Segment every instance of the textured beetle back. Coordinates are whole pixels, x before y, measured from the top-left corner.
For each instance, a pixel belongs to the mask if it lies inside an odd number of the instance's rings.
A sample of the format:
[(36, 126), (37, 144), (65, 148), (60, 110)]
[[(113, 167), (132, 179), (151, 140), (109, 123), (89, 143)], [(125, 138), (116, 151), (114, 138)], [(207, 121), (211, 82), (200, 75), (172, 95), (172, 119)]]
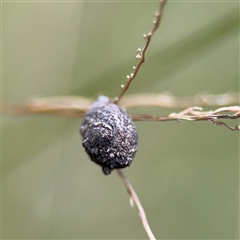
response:
[(91, 107), (83, 120), (83, 123), (80, 132), (83, 138), (82, 144), (92, 161), (102, 166), (103, 171), (106, 175), (110, 174), (113, 169), (124, 168), (130, 165), (138, 148), (138, 137), (136, 128), (131, 119), (126, 112), (117, 105), (113, 103), (106, 97), (100, 96), (96, 102)]

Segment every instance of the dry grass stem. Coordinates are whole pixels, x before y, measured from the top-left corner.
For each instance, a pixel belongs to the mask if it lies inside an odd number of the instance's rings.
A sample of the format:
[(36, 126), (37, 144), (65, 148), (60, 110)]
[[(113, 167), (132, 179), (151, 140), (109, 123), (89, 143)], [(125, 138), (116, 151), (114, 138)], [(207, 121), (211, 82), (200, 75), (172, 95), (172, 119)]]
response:
[(152, 231), (148, 223), (148, 221), (143, 207), (142, 206), (140, 201), (134, 189), (129, 181), (125, 176), (122, 171), (122, 170), (117, 169), (119, 170), (116, 170), (120, 178), (123, 182), (126, 188), (129, 195), (130, 195), (130, 199), (134, 202), (138, 210), (139, 214), (140, 217), (144, 228), (150, 240), (154, 240), (156, 239), (152, 232)]
[[(135, 121), (179, 121), (183, 120), (190, 121), (208, 121), (218, 126), (222, 126), (227, 128), (233, 131), (240, 131), (240, 125), (236, 125), (235, 127), (232, 127), (223, 122), (222, 122), (217, 119), (232, 119), (230, 120), (239, 119), (240, 117), (240, 107), (238, 106), (228, 106), (230, 107), (225, 107), (219, 108), (213, 111), (202, 111), (202, 107), (192, 107), (188, 108), (181, 112), (177, 113), (172, 113), (166, 116), (162, 116), (142, 115), (131, 115), (132, 119)], [(225, 114), (227, 113), (225, 112), (229, 113), (231, 114)]]
[(236, 93), (232, 92), (233, 93), (226, 93), (214, 95), (215, 94), (198, 94), (192, 97), (177, 97), (170, 93), (155, 94), (151, 93), (147, 93), (128, 95), (123, 98), (120, 105), (125, 108), (138, 107), (145, 106), (150, 107), (150, 106), (166, 108), (187, 108), (191, 106), (223, 106), (236, 105), (240, 103), (240, 93)]
[[(174, 96), (170, 93), (158, 94), (144, 93), (142, 94), (137, 94), (125, 96), (122, 100), (120, 106), (124, 108), (139, 107), (151, 107), (174, 108), (187, 108), (191, 106), (225, 106), (239, 104), (240, 94), (238, 93), (225, 93), (216, 95), (210, 94), (202, 94), (191, 97), (182, 97), (182, 98)], [(77, 96), (59, 96), (57, 97), (51, 97), (31, 99), (25, 103), (21, 104), (2, 103), (2, 107), (1, 112), (5, 114), (12, 115), (21, 115), (40, 114), (61, 116), (68, 117), (75, 117), (77, 118), (83, 116), (95, 100), (91, 99)]]
[(64, 96), (62, 97), (54, 97), (40, 98), (32, 99), (23, 104), (17, 104), (3, 103), (1, 111), (5, 114), (14, 115), (24, 115), (37, 114), (52, 115), (68, 117), (82, 117), (93, 103), (93, 100), (82, 97), (68, 96)]
[(127, 75), (127, 80), (126, 84), (121, 86), (122, 87), (121, 91), (119, 95), (115, 100), (115, 103), (118, 104), (121, 99), (128, 89), (131, 83), (136, 76), (141, 66), (145, 61), (145, 54), (147, 50), (151, 40), (151, 38), (154, 33), (158, 28), (161, 20), (163, 9), (166, 2), (166, 0), (160, 0), (160, 4), (157, 12), (155, 15), (155, 19), (153, 22), (153, 27), (147, 35), (143, 35), (145, 42), (145, 44), (143, 48), (141, 49), (142, 48), (137, 49), (137, 52), (136, 57), (139, 61), (136, 66), (133, 67), (133, 71), (134, 70), (130, 75)]

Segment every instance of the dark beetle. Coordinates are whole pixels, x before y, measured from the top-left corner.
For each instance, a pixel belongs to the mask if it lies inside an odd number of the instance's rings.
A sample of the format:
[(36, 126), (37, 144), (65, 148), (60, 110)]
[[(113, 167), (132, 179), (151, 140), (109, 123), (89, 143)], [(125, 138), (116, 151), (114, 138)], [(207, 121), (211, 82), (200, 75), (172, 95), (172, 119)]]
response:
[(92, 161), (102, 166), (103, 171), (106, 175), (110, 174), (113, 169), (124, 168), (130, 165), (138, 148), (138, 137), (136, 128), (131, 119), (126, 112), (117, 105), (112, 102), (106, 97), (100, 96), (96, 102), (92, 105), (87, 113), (86, 113), (80, 132), (83, 138), (82, 144)]

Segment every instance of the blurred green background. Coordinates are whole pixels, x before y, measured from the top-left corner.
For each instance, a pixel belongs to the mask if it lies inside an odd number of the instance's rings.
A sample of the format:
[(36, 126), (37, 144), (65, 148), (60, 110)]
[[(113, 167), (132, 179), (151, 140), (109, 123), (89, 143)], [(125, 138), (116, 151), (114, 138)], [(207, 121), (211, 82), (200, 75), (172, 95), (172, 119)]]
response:
[[(13, 117), (3, 116), (2, 139), (2, 237), (16, 239), (142, 239), (147, 238), (136, 210), (129, 205), (129, 198), (123, 185), (115, 172), (106, 177), (98, 166), (91, 162), (81, 146), (81, 139), (78, 132), (82, 119), (67, 119), (60, 117), (35, 116)], [(137, 48), (144, 46), (142, 34), (149, 31), (158, 5), (157, 1), (149, 2), (19, 2), (2, 2), (2, 95), (4, 101), (19, 103), (33, 97), (67, 95), (76, 95), (95, 98), (101, 94), (113, 97), (119, 93), (120, 86), (137, 62), (135, 55)], [(162, 123), (136, 122), (139, 133), (140, 147), (132, 166), (124, 171), (138, 193), (146, 212), (152, 229), (158, 239), (239, 239), (239, 134), (206, 122), (168, 122)], [(168, 91), (178, 96), (192, 96), (199, 93), (222, 93), (232, 91), (239, 91), (239, 2), (214, 2), (176, 1), (167, 4), (159, 31), (154, 35), (144, 64), (128, 93), (161, 92)], [(153, 109), (139, 108), (129, 110), (133, 113), (143, 113), (168, 114), (175, 109)]]

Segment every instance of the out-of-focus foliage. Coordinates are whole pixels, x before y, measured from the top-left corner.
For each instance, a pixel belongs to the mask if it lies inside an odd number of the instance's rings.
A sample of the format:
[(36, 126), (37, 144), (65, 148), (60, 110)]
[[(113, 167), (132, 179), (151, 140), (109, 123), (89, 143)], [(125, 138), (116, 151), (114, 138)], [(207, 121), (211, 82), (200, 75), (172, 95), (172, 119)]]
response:
[[(91, 162), (81, 146), (81, 140), (78, 131), (82, 120), (43, 116), (13, 117), (4, 116), (2, 134), (2, 221), (3, 238), (56, 238), (101, 239), (130, 238), (147, 238), (135, 209), (130, 208), (124, 187), (114, 172), (106, 178), (98, 166)], [(38, 96), (77, 95), (96, 98), (100, 93), (114, 98), (119, 92), (120, 87), (136, 62), (135, 51), (144, 45), (142, 35), (151, 28), (158, 2), (112, 2), (2, 2), (2, 86), (3, 100), (17, 103)], [(239, 187), (238, 178), (239, 142), (238, 133), (203, 122), (165, 123), (142, 122), (137, 124), (140, 141), (140, 148), (131, 167), (125, 171), (139, 195), (148, 216), (150, 224), (157, 238), (185, 239), (198, 238), (239, 238)], [(129, 93), (157, 92), (168, 91), (180, 96), (189, 96), (204, 92), (219, 93), (238, 90), (239, 78), (239, 4), (235, 2), (178, 2), (167, 3), (160, 28), (153, 37), (146, 61), (130, 89)], [(174, 110), (138, 108), (130, 112), (164, 114)]]

